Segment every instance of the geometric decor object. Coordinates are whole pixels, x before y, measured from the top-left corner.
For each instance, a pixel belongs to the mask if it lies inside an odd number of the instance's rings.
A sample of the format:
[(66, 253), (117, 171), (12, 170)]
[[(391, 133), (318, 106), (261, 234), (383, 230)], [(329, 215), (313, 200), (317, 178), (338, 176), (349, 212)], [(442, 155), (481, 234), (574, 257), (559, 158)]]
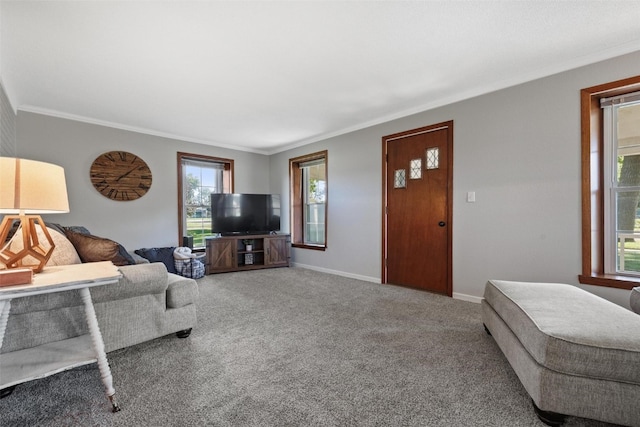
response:
[(403, 169), (397, 169), (399, 170), (395, 170), (394, 177), (394, 188), (405, 188), (406, 186), (406, 171)]
[(41, 272), (53, 252), (55, 245), (40, 214), (63, 213), (69, 212), (69, 208), (64, 169), (56, 165), (37, 161), (14, 158), (0, 157), (0, 214), (6, 214), (0, 225), (0, 245), (5, 242), (15, 221), (19, 221), (19, 226), (15, 233), (14, 237), (22, 239), (21, 245), (14, 249), (12, 247), (13, 238), (7, 243), (0, 247), (0, 268), (12, 268), (29, 267), (36, 273)]
[(422, 159), (418, 158), (419, 159), (412, 159), (410, 162), (410, 179), (421, 179), (422, 177)]
[(426, 168), (427, 170), (438, 169), (439, 167), (439, 150), (438, 146), (433, 148), (428, 148), (426, 151)]
[[(55, 247), (53, 240), (45, 225), (40, 215), (5, 215), (0, 226), (0, 241), (4, 241), (16, 220), (20, 221), (20, 225), (13, 237), (0, 252), (0, 264), (4, 264), (7, 269), (20, 268), (30, 268), (36, 273), (41, 272), (51, 256)], [(11, 247), (13, 240), (19, 240), (22, 244), (17, 245), (17, 250)], [(38, 230), (44, 235), (39, 237)]]

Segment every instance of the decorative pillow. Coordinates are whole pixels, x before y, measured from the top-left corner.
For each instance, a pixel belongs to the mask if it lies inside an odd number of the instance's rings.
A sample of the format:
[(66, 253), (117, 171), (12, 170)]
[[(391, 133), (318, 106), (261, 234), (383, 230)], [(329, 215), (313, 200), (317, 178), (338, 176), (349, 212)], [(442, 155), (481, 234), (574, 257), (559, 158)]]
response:
[(121, 263), (121, 264), (115, 264), (115, 261), (114, 262), (115, 265), (134, 265), (138, 263), (125, 248), (120, 243), (119, 245), (119, 249), (118, 254), (117, 256)]
[[(55, 247), (46, 265), (60, 265), (81, 264), (81, 259), (75, 248), (65, 235), (57, 231), (57, 228), (51, 227), (47, 224), (45, 224), (55, 246)], [(10, 250), (14, 252), (20, 252), (24, 247), (22, 237), (22, 233), (17, 233), (10, 242)], [(50, 246), (41, 228), (36, 226), (36, 231), (38, 239), (44, 250), (48, 250)], [(30, 256), (27, 256), (23, 261), (28, 264), (36, 264), (39, 262)]]
[(73, 245), (81, 258), (82, 262), (88, 262), (111, 261), (116, 265), (127, 265), (128, 263), (119, 254), (119, 249), (120, 245), (116, 242), (109, 239), (98, 237), (99, 236), (88, 235), (67, 230), (66, 235)]
[(168, 272), (172, 273), (176, 273), (176, 272), (173, 254), (175, 247), (167, 247), (165, 248), (144, 248), (136, 250), (135, 249), (135, 253), (147, 259), (151, 262), (160, 262), (164, 263), (166, 267)]
[(91, 235), (91, 233), (86, 227), (82, 226), (66, 226), (62, 227), (64, 234), (68, 231), (70, 231), (87, 235)]
[[(125, 248), (121, 244), (117, 244), (119, 245), (118, 254), (115, 258), (110, 260), (116, 265), (134, 265), (137, 263)], [(90, 231), (86, 228), (82, 226), (67, 226), (63, 228), (65, 234), (72, 232), (84, 235), (91, 235)]]
[(48, 259), (47, 265), (53, 265), (55, 266), (62, 265), (81, 264), (81, 259), (75, 248), (66, 235), (56, 230), (51, 228), (49, 232), (55, 245), (55, 248), (49, 260)]
[(65, 232), (64, 227), (59, 224), (50, 222), (47, 222), (46, 225), (48, 229), (53, 229), (58, 232), (64, 236), (65, 234)]

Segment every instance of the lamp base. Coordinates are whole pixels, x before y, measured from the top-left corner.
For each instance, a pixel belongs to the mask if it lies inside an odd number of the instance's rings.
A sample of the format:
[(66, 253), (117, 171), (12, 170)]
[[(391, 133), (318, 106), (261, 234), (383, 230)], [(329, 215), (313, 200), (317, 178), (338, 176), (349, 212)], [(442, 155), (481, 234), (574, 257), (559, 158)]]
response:
[[(20, 224), (14, 236), (9, 243), (2, 247), (0, 251), (0, 262), (10, 269), (15, 268), (30, 268), (36, 273), (40, 273), (48, 261), (55, 247), (53, 240), (45, 224), (40, 215), (5, 215), (0, 226), (0, 243), (5, 242), (15, 220), (19, 220)], [(11, 250), (13, 241), (19, 232), (22, 236), (22, 247), (15, 250)], [(43, 234), (39, 237), (38, 228), (38, 226)], [(42, 236), (47, 242), (40, 242)]]

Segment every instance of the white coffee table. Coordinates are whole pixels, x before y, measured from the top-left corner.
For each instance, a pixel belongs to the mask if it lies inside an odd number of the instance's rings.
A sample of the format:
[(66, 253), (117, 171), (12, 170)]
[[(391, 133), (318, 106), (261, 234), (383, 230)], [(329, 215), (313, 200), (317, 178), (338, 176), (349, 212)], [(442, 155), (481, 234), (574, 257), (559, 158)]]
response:
[(122, 273), (110, 262), (101, 262), (70, 265), (45, 267), (43, 271), (35, 275), (32, 284), (0, 287), (0, 349), (4, 337), (12, 299), (35, 295), (74, 290), (79, 290), (84, 305), (89, 334), (18, 351), (0, 354), (0, 389), (11, 387), (21, 383), (45, 377), (76, 367), (97, 362), (106, 393), (112, 405), (113, 413), (121, 410), (116, 401), (111, 372), (106, 356), (103, 339), (99, 328), (89, 288), (117, 283)]

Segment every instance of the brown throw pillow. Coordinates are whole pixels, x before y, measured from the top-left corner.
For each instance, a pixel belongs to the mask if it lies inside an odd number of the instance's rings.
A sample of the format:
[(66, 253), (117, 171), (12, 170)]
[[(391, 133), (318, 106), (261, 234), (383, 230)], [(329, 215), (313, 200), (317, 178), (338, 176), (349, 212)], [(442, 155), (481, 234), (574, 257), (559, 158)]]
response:
[(86, 262), (112, 261), (116, 265), (121, 265), (121, 257), (117, 257), (119, 250), (119, 244), (112, 240), (91, 235), (87, 235), (67, 230), (65, 234), (75, 248), (83, 263)]

